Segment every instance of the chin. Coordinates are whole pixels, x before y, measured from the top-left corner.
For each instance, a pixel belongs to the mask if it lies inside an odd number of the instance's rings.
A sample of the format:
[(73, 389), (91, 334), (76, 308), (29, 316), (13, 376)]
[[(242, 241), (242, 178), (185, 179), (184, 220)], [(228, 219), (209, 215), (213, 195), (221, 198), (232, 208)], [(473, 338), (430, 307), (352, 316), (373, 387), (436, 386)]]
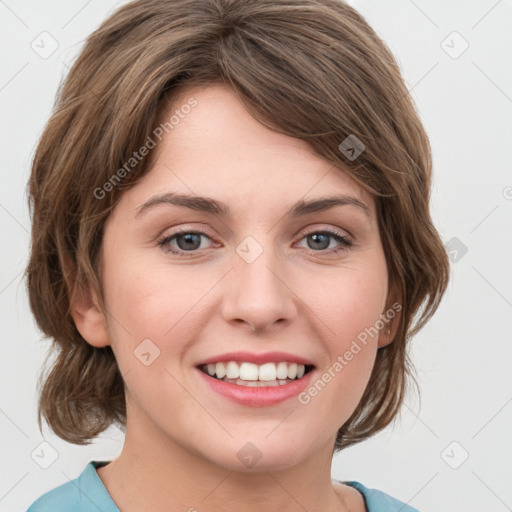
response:
[(285, 470), (299, 463), (306, 455), (296, 449), (301, 446), (310, 446), (306, 439), (303, 444), (289, 438), (285, 443), (284, 439), (277, 437), (271, 443), (269, 439), (261, 438), (256, 438), (252, 441), (248, 440), (244, 442), (236, 440), (231, 440), (229, 446), (225, 446), (223, 452), (219, 446), (215, 453), (209, 453), (208, 456), (211, 462), (230, 471), (246, 473), (254, 473)]

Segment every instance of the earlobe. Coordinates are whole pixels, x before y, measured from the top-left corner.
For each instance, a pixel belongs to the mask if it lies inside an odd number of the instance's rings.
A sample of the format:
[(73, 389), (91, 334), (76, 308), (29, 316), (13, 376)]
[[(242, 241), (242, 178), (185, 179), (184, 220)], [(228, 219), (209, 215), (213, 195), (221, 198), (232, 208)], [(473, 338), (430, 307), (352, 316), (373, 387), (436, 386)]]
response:
[(379, 333), (378, 344), (378, 348), (381, 348), (388, 345), (392, 343), (396, 334), (396, 330), (389, 326), (389, 324), (384, 327), (384, 329)]
[(97, 296), (89, 290), (76, 290), (71, 300), (71, 313), (77, 329), (85, 340), (90, 344), (96, 347), (104, 347), (111, 344), (107, 326), (106, 318), (98, 304)]
[(96, 295), (89, 284), (85, 285), (81, 285), (77, 280), (77, 271), (76, 264), (70, 256), (66, 255), (62, 261), (62, 269), (68, 292), (70, 299), (70, 312), (76, 326), (82, 337), (91, 345), (97, 347), (104, 347), (110, 345), (110, 339), (105, 316), (99, 306), (99, 302)]
[(402, 306), (400, 302), (395, 301), (392, 305), (386, 308), (381, 317), (385, 325), (384, 325), (379, 334), (378, 343), (378, 348), (384, 347), (392, 343), (397, 334), (400, 323)]

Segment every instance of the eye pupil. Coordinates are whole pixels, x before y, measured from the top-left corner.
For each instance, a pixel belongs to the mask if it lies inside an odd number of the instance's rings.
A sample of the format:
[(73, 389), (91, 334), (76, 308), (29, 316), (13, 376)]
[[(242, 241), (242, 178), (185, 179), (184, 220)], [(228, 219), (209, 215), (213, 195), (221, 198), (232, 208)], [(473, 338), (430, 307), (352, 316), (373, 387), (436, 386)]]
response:
[[(200, 245), (201, 240), (200, 235), (192, 233), (186, 233), (188, 234), (179, 235), (176, 239), (178, 247), (182, 250), (192, 250), (197, 249)], [(179, 242), (181, 240), (185, 240), (185, 246)], [(190, 245), (187, 244), (192, 244), (192, 248)]]
[[(341, 235), (326, 231), (318, 231), (303, 235), (302, 240), (306, 239), (308, 248), (317, 253), (324, 254), (336, 253), (342, 250), (349, 248), (352, 244)], [(160, 241), (159, 245), (163, 247), (167, 252), (184, 255), (185, 252), (199, 254), (199, 250), (201, 245), (202, 237), (209, 239), (208, 235), (201, 232), (182, 231), (169, 236)], [(331, 240), (335, 240), (340, 246), (334, 249), (329, 249)], [(171, 249), (174, 242), (177, 245), (176, 250)]]
[[(328, 235), (323, 234), (319, 233), (314, 233), (316, 234), (310, 234), (308, 238), (313, 241), (313, 249), (319, 249), (321, 250), (327, 248), (329, 245), (329, 240), (330, 236)], [(321, 247), (315, 246), (315, 244), (317, 244), (319, 243)]]

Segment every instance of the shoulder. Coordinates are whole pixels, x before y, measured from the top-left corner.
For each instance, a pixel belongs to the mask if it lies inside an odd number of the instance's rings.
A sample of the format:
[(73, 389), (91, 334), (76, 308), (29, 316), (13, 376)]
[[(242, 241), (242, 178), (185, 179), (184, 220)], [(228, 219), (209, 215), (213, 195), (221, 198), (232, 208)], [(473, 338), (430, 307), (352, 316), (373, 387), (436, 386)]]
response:
[(366, 507), (368, 512), (419, 512), (418, 510), (391, 496), (382, 491), (369, 488), (358, 482), (354, 481), (346, 481), (341, 483), (343, 483), (356, 489), (363, 495)]
[(96, 464), (102, 464), (95, 461), (90, 461), (78, 477), (55, 488), (42, 495), (28, 508), (27, 512), (90, 512), (100, 510), (103, 512), (119, 512), (102, 483), (96, 471)]

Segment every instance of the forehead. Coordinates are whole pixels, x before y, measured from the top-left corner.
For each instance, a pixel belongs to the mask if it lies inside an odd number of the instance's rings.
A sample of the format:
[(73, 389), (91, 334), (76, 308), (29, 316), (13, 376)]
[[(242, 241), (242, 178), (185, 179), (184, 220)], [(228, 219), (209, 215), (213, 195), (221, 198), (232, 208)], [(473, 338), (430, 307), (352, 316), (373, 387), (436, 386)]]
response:
[(252, 117), (229, 87), (216, 83), (205, 86), (188, 86), (177, 89), (170, 104), (161, 113), (159, 121), (161, 127), (165, 127), (161, 140), (156, 139), (156, 144), (150, 155), (152, 167), (142, 180), (124, 194), (120, 202), (133, 211), (152, 195), (163, 194), (173, 191), (194, 195), (217, 198), (232, 205), (238, 212), (245, 207), (259, 210), (260, 216), (266, 211), (283, 209), (300, 199), (339, 194), (349, 195), (368, 205), (370, 212), (374, 207), (373, 197), (360, 186), (344, 171), (314, 152), (306, 141), (278, 133), (267, 128)]

